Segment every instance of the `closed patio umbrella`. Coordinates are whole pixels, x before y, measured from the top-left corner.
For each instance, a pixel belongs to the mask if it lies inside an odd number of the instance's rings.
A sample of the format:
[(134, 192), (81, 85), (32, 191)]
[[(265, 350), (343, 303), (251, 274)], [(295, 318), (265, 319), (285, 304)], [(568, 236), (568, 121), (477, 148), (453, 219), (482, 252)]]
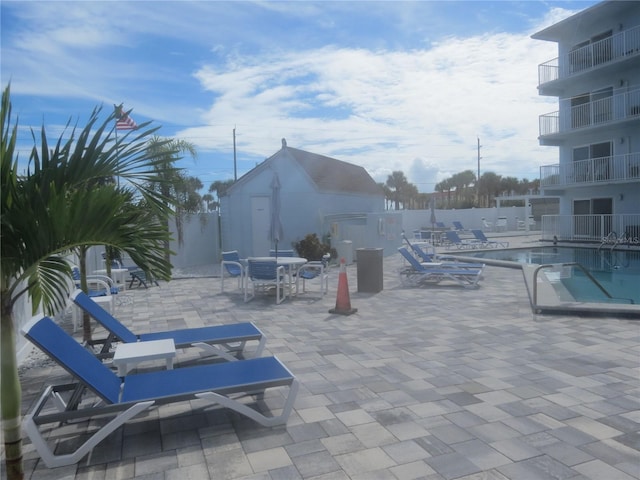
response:
[(437, 219), (436, 221), (435, 208), (435, 198), (432, 196), (430, 200), (430, 221), (432, 225), (432, 230), (433, 228), (434, 230)]
[(274, 242), (275, 246), (276, 258), (278, 255), (278, 243), (283, 236), (283, 229), (280, 217), (281, 204), (280, 195), (280, 191), (281, 185), (277, 173), (274, 174), (271, 184), (272, 193), (271, 200), (271, 212), (269, 235), (269, 240)]

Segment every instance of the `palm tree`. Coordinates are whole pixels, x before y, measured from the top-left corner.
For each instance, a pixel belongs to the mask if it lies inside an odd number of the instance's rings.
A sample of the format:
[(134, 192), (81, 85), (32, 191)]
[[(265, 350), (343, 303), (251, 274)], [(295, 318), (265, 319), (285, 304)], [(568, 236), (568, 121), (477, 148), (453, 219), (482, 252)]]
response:
[(493, 172), (486, 172), (482, 174), (479, 182), (480, 188), (479, 187), (480, 195), (485, 197), (486, 201), (485, 207), (489, 207), (493, 206), (494, 198), (499, 194), (500, 190), (500, 183), (502, 177)]
[(393, 198), (395, 206), (395, 211), (400, 209), (399, 205), (403, 198), (403, 193), (405, 189), (408, 184), (408, 180), (402, 171), (393, 171), (391, 175), (389, 175), (387, 179), (386, 184), (393, 193)]
[(205, 204), (205, 210), (208, 212), (212, 211), (216, 209), (217, 209), (217, 202), (214, 202), (214, 197), (210, 194), (206, 194), (202, 195), (202, 200)]
[[(143, 130), (149, 124), (140, 125), (140, 133), (131, 130), (117, 146), (112, 138), (114, 114), (110, 115), (102, 124), (98, 123), (101, 108), (94, 109), (85, 127), (78, 133), (74, 127), (68, 140), (63, 140), (66, 130), (53, 147), (48, 144), (44, 127), (40, 136), (40, 149), (34, 147), (27, 172), (23, 175), (18, 174), (18, 160), (15, 154), (17, 126), (11, 126), (10, 86), (2, 94), (0, 166), (2, 182), (0, 186), (2, 234), (0, 280), (1, 312), (0, 335), (0, 397), (7, 478), (13, 480), (23, 479), (20, 406), (21, 392), (16, 359), (14, 305), (26, 295), (30, 298), (34, 313), (42, 306), (48, 315), (61, 310), (69, 293), (71, 270), (64, 256), (80, 245), (109, 245), (128, 253), (139, 266), (159, 278), (170, 279), (170, 264), (164, 260), (164, 245), (169, 233), (156, 220), (160, 214), (169, 215), (165, 199), (146, 186), (156, 180), (157, 160), (148, 157), (145, 139), (157, 129)], [(97, 180), (117, 176), (127, 180), (127, 187), (119, 188), (110, 181), (98, 185)], [(133, 204), (134, 197), (143, 199), (147, 207), (153, 210), (153, 217)]]
[[(180, 159), (179, 154), (186, 153), (196, 160), (197, 152), (193, 144), (185, 140), (165, 139), (155, 136), (147, 144), (148, 154), (157, 160), (158, 176), (148, 187), (161, 194), (175, 208), (174, 215), (179, 244), (183, 243), (183, 222), (184, 216), (199, 211), (200, 198), (197, 202), (198, 206), (195, 210), (189, 195), (188, 181), (181, 169), (174, 165)], [(171, 253), (169, 239), (165, 245), (165, 259), (169, 263)], [(162, 218), (163, 222), (168, 231), (169, 218)], [(203, 188), (201, 182), (199, 188)]]
[(212, 183), (209, 188), (209, 192), (211, 193), (215, 192), (217, 199), (217, 204), (219, 207), (221, 197), (225, 196), (229, 188), (234, 184), (234, 180), (229, 180), (223, 181), (217, 180)]

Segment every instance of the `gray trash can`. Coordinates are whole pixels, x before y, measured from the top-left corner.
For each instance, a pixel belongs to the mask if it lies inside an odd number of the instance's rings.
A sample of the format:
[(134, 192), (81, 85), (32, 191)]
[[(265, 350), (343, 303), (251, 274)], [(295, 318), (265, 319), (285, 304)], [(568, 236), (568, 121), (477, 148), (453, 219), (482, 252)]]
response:
[(357, 273), (357, 286), (358, 292), (377, 293), (383, 290), (383, 248), (358, 248), (356, 251)]

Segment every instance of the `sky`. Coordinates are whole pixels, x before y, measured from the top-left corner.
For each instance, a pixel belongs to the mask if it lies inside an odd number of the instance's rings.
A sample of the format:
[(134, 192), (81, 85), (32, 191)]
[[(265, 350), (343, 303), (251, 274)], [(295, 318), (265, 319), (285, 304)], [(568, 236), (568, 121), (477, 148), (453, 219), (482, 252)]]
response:
[[(10, 83), (13, 112), (19, 119), (19, 155), (25, 166), (33, 141), (30, 133), (44, 127), (51, 142), (60, 137), (68, 121), (83, 127), (93, 109), (102, 105), (104, 119), (121, 102), (138, 124), (151, 120), (161, 136), (190, 141), (199, 153), (196, 159), (184, 158), (178, 164), (203, 182), (205, 194), (211, 182), (238, 178), (278, 151), (284, 137), (289, 146), (363, 166), (377, 182), (384, 182), (393, 171), (402, 171), (421, 193), (433, 192), (436, 184), (458, 172), (478, 169), (478, 138), (480, 145), (480, 174), (490, 171), (505, 177), (537, 179), (540, 166), (558, 163), (558, 148), (538, 146), (538, 116), (558, 109), (557, 99), (537, 95), (537, 65), (557, 57), (557, 44), (529, 38), (533, 33), (592, 5), (598, 1), (317, 1), (57, 1), (1, 0), (1, 88)], [(234, 128), (237, 158), (234, 165)]]

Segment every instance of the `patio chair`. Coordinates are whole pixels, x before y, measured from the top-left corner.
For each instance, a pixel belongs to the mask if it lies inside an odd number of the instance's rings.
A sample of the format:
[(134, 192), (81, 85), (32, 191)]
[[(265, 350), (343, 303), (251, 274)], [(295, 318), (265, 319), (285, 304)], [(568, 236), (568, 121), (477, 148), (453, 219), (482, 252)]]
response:
[(495, 248), (508, 248), (510, 242), (505, 242), (490, 240), (488, 239), (482, 230), (477, 229), (473, 229), (472, 232), (475, 238), (480, 242), (482, 247)]
[[(87, 282), (89, 287), (88, 292), (88, 296), (93, 297), (115, 295), (119, 294), (119, 289), (117, 285), (110, 277), (103, 275), (92, 274), (90, 275), (86, 275)], [(76, 266), (72, 266), (72, 275), (76, 288), (80, 288), (81, 276), (80, 269)]]
[(476, 288), (483, 272), (484, 264), (475, 264), (474, 267), (458, 265), (454, 262), (444, 263), (421, 263), (411, 255), (405, 247), (400, 247), (398, 250), (405, 258), (409, 262), (409, 266), (401, 267), (400, 274), (401, 282), (403, 285), (418, 286), (422, 286), (426, 284), (436, 284), (445, 281), (450, 281), (468, 288)]
[(506, 217), (499, 217), (495, 224), (496, 231), (504, 231), (508, 228), (507, 219)]
[[(234, 411), (268, 427), (286, 423), (293, 407), (298, 388), (298, 382), (292, 373), (275, 357), (263, 357), (242, 361), (201, 365), (171, 370), (165, 370), (119, 377), (48, 317), (35, 317), (22, 328), (22, 334), (58, 363), (74, 377), (75, 383), (62, 385), (48, 385), (24, 420), (24, 429), (44, 462), (50, 468), (75, 464), (111, 434), (130, 420), (156, 406), (200, 399)], [(263, 398), (265, 390), (277, 387), (289, 387), (280, 415), (268, 415), (232, 396), (236, 394), (253, 395)], [(78, 448), (70, 453), (55, 454), (45, 439), (54, 440), (61, 423), (91, 421), (89, 432), (80, 432), (81, 438), (65, 438), (73, 435), (72, 430), (60, 428), (61, 441), (75, 446), (84, 440)], [(107, 415), (115, 417), (107, 422), (93, 419)], [(43, 434), (44, 425), (55, 424)], [(82, 402), (82, 395), (91, 397)]]
[(275, 287), (276, 295), (276, 303), (279, 304), (286, 298), (286, 281), (287, 277), (283, 266), (278, 266), (275, 260), (259, 260), (249, 257), (247, 261), (246, 279), (244, 299), (247, 302), (254, 298), (257, 291), (265, 292)]
[(474, 239), (466, 240), (461, 239), (456, 231), (451, 230), (446, 232), (445, 233), (447, 241), (448, 241), (447, 248), (455, 247), (459, 249), (480, 248), (481, 244), (478, 240)]
[(129, 289), (131, 289), (136, 282), (138, 287), (143, 286), (146, 290), (148, 287), (147, 282), (151, 282), (157, 286), (160, 286), (157, 281), (153, 278), (148, 277), (144, 270), (143, 270), (137, 266), (131, 266), (129, 267), (123, 267), (129, 269), (130, 279)]
[[(88, 292), (87, 295), (98, 303), (107, 307), (110, 313), (115, 312), (115, 295), (119, 294), (119, 289), (116, 283), (109, 277), (105, 275), (87, 275)], [(76, 289), (80, 289), (81, 276), (79, 267), (72, 265), (72, 276)], [(74, 331), (77, 331), (78, 325), (81, 321), (81, 318), (76, 310), (72, 310), (72, 320)]]
[(300, 267), (296, 274), (296, 292), (299, 292), (299, 282), (302, 278), (302, 292), (306, 293), (306, 282), (316, 278), (320, 278), (320, 292), (323, 297), (328, 291), (328, 277), (329, 262), (331, 255), (327, 253), (323, 256), (321, 261), (310, 261)]
[(243, 353), (247, 342), (257, 341), (258, 345), (251, 356), (259, 357), (262, 353), (267, 339), (260, 330), (253, 324), (248, 322), (184, 329), (136, 334), (131, 331), (123, 324), (93, 301), (79, 289), (70, 295), (73, 302), (92, 317), (110, 333), (107, 339), (94, 342), (94, 344), (103, 344), (98, 356), (103, 358), (109, 356), (109, 352), (114, 341), (119, 341), (127, 343), (167, 339), (173, 339), (177, 349), (191, 347), (202, 349), (202, 356), (216, 355), (227, 360), (237, 360), (236, 355)]
[(231, 276), (238, 279), (238, 287), (244, 292), (245, 274), (245, 269), (242, 264), (237, 249), (232, 251), (226, 251), (222, 252), (221, 271), (221, 292), (224, 292), (224, 286), (225, 272)]
[(483, 216), (482, 218), (483, 228), (487, 231), (492, 231), (493, 229), (493, 223), (489, 221), (487, 221)]
[(517, 217), (516, 216), (517, 230), (527, 230), (527, 226), (530, 229), (535, 229), (536, 224), (535, 220), (533, 216), (529, 216), (525, 221), (525, 219), (521, 219)]

